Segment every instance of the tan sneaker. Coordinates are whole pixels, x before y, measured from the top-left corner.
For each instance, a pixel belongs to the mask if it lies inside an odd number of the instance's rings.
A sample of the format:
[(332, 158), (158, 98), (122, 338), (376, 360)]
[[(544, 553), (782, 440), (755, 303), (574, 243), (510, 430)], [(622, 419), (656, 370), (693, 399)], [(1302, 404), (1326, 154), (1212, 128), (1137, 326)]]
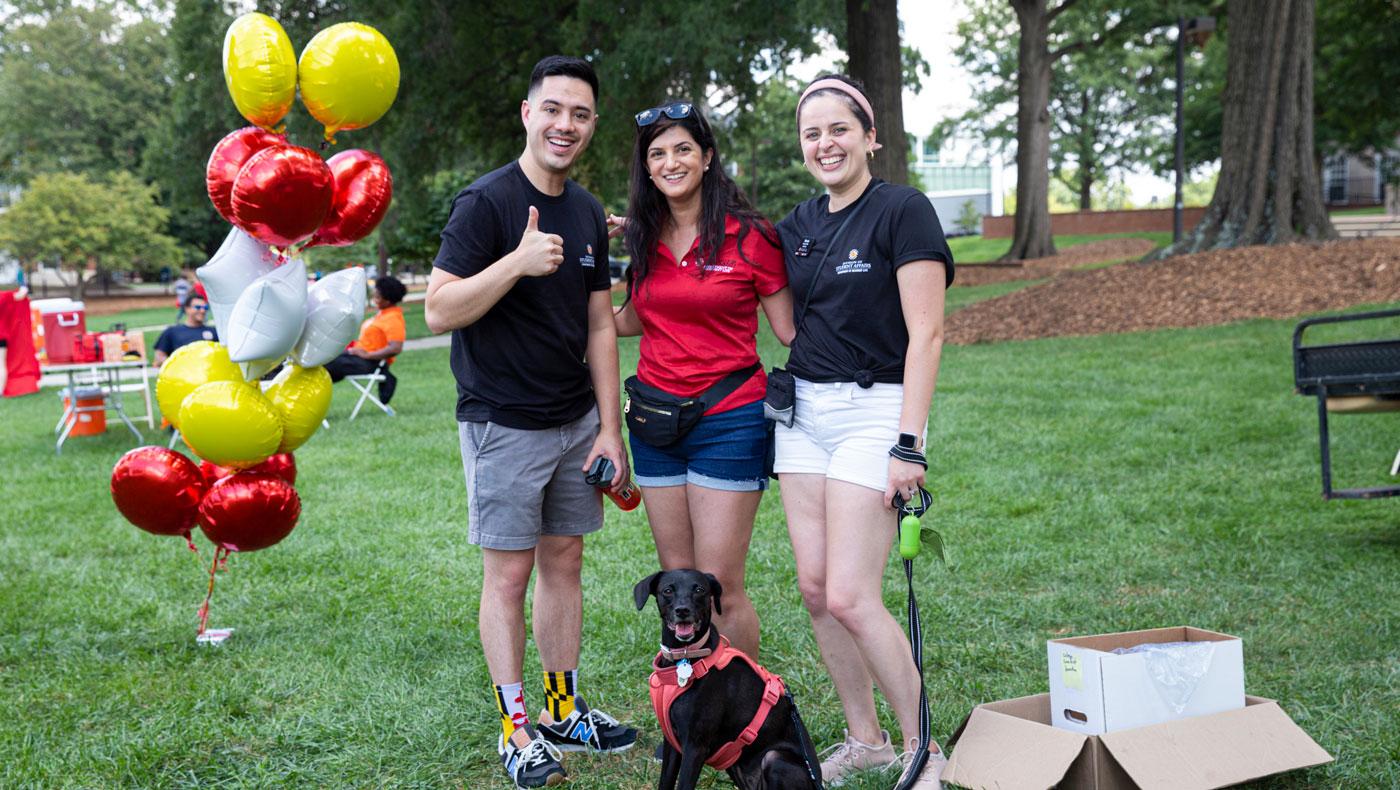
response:
[(867, 744), (853, 738), (847, 729), (845, 740), (826, 749), (822, 754), (821, 771), (824, 784), (830, 787), (837, 787), (853, 774), (864, 769), (888, 767), (897, 762), (888, 731), (881, 731), (882, 742), (878, 744)]
[[(940, 751), (932, 751), (938, 747), (932, 744), (925, 765), (917, 781), (910, 785), (910, 790), (943, 790), (945, 786), (940, 781), (943, 770), (947, 763), (946, 756)], [(917, 748), (917, 741), (910, 741), (909, 750), (899, 755), (899, 761), (902, 769), (898, 786), (903, 784), (911, 767), (914, 755)]]

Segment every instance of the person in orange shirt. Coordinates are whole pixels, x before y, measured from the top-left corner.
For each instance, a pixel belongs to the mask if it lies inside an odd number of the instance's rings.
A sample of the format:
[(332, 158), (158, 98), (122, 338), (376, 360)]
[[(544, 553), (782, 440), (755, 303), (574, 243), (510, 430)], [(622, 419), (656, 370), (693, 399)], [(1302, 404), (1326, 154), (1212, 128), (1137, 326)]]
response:
[(398, 381), (389, 367), (403, 347), (407, 332), (400, 304), (406, 293), (406, 287), (396, 278), (386, 275), (376, 279), (372, 293), (372, 301), (379, 312), (363, 322), (358, 338), (350, 344), (346, 351), (324, 365), (334, 383), (349, 375), (361, 375), (375, 372), (381, 361), (386, 361), (383, 372), (386, 377), (379, 385), (379, 400), (387, 405), (394, 393)]

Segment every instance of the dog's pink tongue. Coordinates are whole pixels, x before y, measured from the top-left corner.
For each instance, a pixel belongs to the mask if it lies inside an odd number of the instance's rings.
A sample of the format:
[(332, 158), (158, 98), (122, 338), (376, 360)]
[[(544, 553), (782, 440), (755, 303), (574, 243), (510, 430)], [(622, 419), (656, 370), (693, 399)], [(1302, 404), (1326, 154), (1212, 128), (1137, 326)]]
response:
[(678, 638), (685, 639), (689, 639), (693, 637), (695, 632), (695, 625), (692, 623), (678, 623), (675, 627), (675, 632)]

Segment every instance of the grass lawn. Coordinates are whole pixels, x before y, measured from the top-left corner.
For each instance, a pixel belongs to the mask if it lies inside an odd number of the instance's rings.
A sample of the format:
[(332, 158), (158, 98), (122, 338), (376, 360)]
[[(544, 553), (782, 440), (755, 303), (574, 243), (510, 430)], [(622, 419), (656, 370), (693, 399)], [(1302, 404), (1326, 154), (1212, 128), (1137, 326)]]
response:
[[(955, 262), (959, 264), (995, 261), (1010, 249), (1012, 239), (985, 239), (980, 236), (966, 236), (954, 238), (948, 240)], [(1089, 235), (1080, 234), (1056, 235), (1054, 241), (1057, 249), (1098, 241), (1117, 238), (1148, 238), (1161, 247), (1171, 242), (1171, 232), (1139, 232)]]
[[(195, 558), (178, 540), (143, 534), (116, 514), (107, 491), (109, 471), (132, 438), (119, 431), (72, 440), (56, 458), (50, 428), (58, 410), (53, 391), (3, 403), (6, 516), (0, 527), (0, 727), (0, 787), (506, 787), (493, 747), (498, 724), (476, 630), (481, 560), (466, 542), (465, 504), (446, 348), (402, 355), (396, 419), (373, 412), (347, 423), (353, 391), (338, 386), (330, 424), (298, 452), (302, 521), (286, 542), (265, 551), (232, 558), (218, 582), (210, 625), (238, 629), (222, 648), (195, 647), (195, 610), (204, 593), (209, 545)], [(930, 482), (953, 566), (918, 562), (934, 730), (942, 741), (976, 703), (1045, 691), (1047, 637), (1187, 624), (1238, 634), (1244, 639), (1248, 692), (1274, 698), (1338, 761), (1264, 783), (1269, 788), (1400, 786), (1400, 623), (1395, 603), (1400, 567), (1400, 521), (1394, 500), (1324, 503), (1319, 496), (1314, 407), (1291, 392), (1290, 321), (1255, 321), (1224, 327), (947, 348), (932, 417)], [(607, 528), (587, 540), (582, 692), (643, 730), (641, 746), (616, 758), (566, 757), (579, 790), (653, 787), (659, 771), (649, 758), (658, 733), (644, 684), (659, 632), (654, 610), (634, 611), (630, 586), (657, 566), (644, 515), (607, 508)], [(842, 721), (799, 599), (779, 499), (770, 491), (759, 512), (749, 567), (751, 593), (763, 618), (764, 663), (787, 679), (819, 746), (841, 738)], [(1381, 485), (1400, 437), (1400, 420), (1357, 417), (1334, 421), (1338, 485)], [(527, 651), (527, 701), (536, 711), (542, 703), (536, 656)], [(886, 573), (887, 604), (902, 613), (902, 576), (892, 562)], [(623, 368), (636, 365), (636, 339), (624, 343)], [(783, 358), (765, 336), (765, 359)], [(708, 771), (702, 787), (728, 786)]]
[(1386, 213), (1384, 205), (1378, 205), (1376, 206), (1371, 206), (1330, 210), (1328, 214), (1336, 216), (1339, 215), (1343, 216), (1352, 215), (1383, 215)]

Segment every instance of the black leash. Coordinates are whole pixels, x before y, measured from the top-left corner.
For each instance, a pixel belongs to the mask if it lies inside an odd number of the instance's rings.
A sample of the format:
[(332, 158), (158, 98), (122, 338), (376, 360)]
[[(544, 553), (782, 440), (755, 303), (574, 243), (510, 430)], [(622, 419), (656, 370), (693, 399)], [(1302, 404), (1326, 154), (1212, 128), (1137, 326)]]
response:
[[(906, 558), (903, 562), (908, 588), (908, 603), (907, 607), (908, 633), (912, 655), (920, 680), (919, 707), (919, 741), (908, 772), (894, 790), (907, 790), (917, 782), (928, 761), (931, 738), (931, 720), (923, 674), (922, 628), (913, 583), (913, 561)], [(895, 494), (893, 501), (896, 508), (896, 537), (899, 533), (899, 520), (908, 514), (920, 518), (932, 504), (932, 497), (921, 485), (918, 489), (918, 502), (905, 502), (899, 494)]]
[(795, 701), (789, 691), (785, 690), (784, 694), (789, 704), (790, 717), (801, 746), (803, 761), (810, 779), (816, 788), (824, 788), (823, 782), (819, 776), (818, 767), (820, 763), (819, 757), (814, 752), (810, 737), (797, 711)]

